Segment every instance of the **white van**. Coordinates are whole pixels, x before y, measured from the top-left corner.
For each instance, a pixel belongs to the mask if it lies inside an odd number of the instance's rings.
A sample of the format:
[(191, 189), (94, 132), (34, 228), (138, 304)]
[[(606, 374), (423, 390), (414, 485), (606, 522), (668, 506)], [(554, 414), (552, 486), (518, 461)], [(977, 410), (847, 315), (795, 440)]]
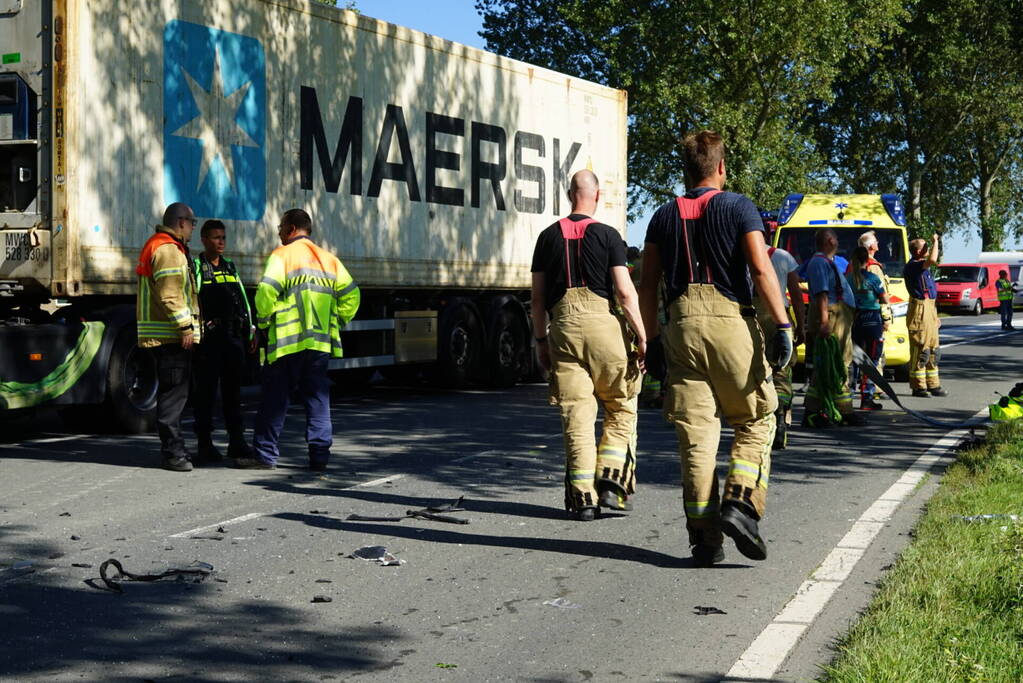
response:
[(980, 252), (977, 261), (979, 263), (1006, 263), (1009, 267), (1009, 279), (1019, 285), (1018, 291), (1014, 294), (1013, 304), (1014, 308), (1023, 306), (1023, 251), (1008, 251), (1004, 252)]

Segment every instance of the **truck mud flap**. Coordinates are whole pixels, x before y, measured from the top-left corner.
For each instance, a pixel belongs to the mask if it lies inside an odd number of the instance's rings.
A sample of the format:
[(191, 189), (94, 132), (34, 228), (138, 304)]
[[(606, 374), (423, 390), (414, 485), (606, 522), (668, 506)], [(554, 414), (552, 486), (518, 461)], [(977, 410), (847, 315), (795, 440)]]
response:
[(38, 380), (25, 382), (12, 380), (0, 382), (0, 409), (18, 409), (32, 407), (64, 397), (70, 393), (79, 381), (93, 365), (103, 345), (106, 327), (105, 322), (82, 322), (82, 328), (75, 343), (58, 364), (44, 376)]

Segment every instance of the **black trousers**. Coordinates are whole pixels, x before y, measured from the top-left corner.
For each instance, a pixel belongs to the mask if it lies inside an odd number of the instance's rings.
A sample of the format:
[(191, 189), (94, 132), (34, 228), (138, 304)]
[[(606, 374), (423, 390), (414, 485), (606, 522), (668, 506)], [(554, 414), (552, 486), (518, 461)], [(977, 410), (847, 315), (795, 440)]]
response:
[(183, 349), (179, 344), (165, 344), (151, 349), (156, 360), (158, 381), (157, 402), (157, 426), (161, 444), (161, 454), (164, 460), (179, 457), (188, 457), (181, 429), (181, 417), (188, 398), (192, 351)]
[(244, 371), (247, 351), (245, 341), (225, 330), (215, 328), (206, 332), (196, 350), (193, 376), (194, 380), (193, 402), (195, 415), (194, 431), (200, 439), (209, 437), (213, 430), (213, 417), (216, 395), (219, 386), (226, 431), (232, 444), (244, 443), (244, 430), (240, 407), (240, 387)]

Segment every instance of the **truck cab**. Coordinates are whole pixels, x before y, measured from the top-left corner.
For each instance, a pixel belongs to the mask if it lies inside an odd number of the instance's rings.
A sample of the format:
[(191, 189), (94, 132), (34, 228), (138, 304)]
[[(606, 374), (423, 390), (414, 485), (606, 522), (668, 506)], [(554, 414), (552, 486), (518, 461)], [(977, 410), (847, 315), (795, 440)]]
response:
[[(890, 302), (894, 318), (891, 328), (885, 335), (884, 354), (886, 366), (896, 368), (899, 375), (909, 361), (909, 343), (905, 319), (909, 297), (902, 276), (903, 269), (908, 260), (908, 243), (904, 211), (901, 200), (895, 195), (789, 194), (778, 213), (778, 227), (774, 234), (773, 245), (789, 252), (801, 266), (816, 253), (815, 234), (819, 229), (832, 228), (838, 237), (839, 245), (837, 256), (848, 262), (862, 234), (871, 230), (876, 234), (880, 249), (874, 257), (883, 265), (889, 281)], [(805, 351), (802, 345), (797, 350), (799, 363), (805, 361)]]

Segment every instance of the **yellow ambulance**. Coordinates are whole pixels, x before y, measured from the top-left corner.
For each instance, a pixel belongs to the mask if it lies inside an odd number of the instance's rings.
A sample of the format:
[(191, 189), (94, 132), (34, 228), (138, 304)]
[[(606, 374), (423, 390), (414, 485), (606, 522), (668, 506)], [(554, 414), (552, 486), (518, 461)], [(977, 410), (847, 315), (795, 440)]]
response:
[[(909, 296), (902, 275), (909, 253), (904, 208), (900, 198), (893, 194), (873, 195), (789, 194), (778, 212), (777, 225), (772, 242), (774, 246), (788, 251), (802, 267), (815, 253), (815, 233), (822, 228), (831, 228), (837, 234), (839, 244), (836, 262), (843, 272), (861, 235), (869, 230), (876, 233), (880, 249), (874, 258), (882, 264), (889, 279), (891, 304), (894, 318), (892, 326), (885, 335), (884, 349), (885, 365), (893, 369), (898, 377), (905, 376), (910, 356), (906, 320)], [(799, 363), (804, 361), (804, 349), (802, 345), (797, 349)]]

